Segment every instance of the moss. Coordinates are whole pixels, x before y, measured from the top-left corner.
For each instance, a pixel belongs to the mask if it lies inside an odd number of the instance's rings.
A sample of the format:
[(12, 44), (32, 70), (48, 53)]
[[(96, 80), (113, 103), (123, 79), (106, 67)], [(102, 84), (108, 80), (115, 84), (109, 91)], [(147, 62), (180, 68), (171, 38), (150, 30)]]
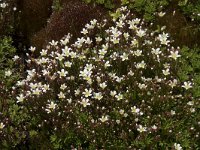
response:
[(93, 19), (100, 19), (105, 15), (107, 14), (107, 11), (101, 7), (100, 6), (96, 6), (96, 7), (92, 5), (86, 4), (78, 0), (73, 1), (69, 0), (70, 1), (61, 1), (62, 5), (62, 9), (60, 11), (56, 11), (52, 14), (48, 23), (46, 27), (33, 36), (31, 44), (35, 46), (40, 48), (44, 47), (47, 43), (48, 42), (52, 40), (58, 40), (68, 33), (69, 33), (73, 34), (73, 38), (75, 39), (80, 36), (80, 31), (84, 26), (88, 22)]
[(166, 15), (165, 13), (164, 17), (158, 18), (157, 19), (155, 23), (156, 25), (165, 26), (166, 26), (167, 32), (169, 32), (175, 42), (173, 43), (177, 46), (186, 45), (190, 47), (194, 47), (196, 45), (200, 45), (198, 38), (200, 35), (200, 33), (197, 29), (195, 32), (195, 25), (189, 20), (188, 20), (178, 7), (179, 7), (176, 1), (174, 4), (169, 5), (169, 6), (166, 10)]

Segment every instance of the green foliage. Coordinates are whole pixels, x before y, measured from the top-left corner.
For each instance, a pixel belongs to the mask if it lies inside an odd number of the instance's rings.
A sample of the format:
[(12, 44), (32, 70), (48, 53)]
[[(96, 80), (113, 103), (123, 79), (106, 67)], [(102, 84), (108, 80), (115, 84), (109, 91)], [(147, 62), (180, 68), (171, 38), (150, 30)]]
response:
[(168, 0), (160, 0), (156, 1), (152, 0), (136, 0), (133, 2), (130, 1), (128, 5), (130, 9), (137, 10), (135, 11), (139, 13), (139, 14), (144, 16), (144, 17), (147, 21), (151, 21), (155, 19), (157, 13), (164, 10), (165, 7), (169, 4)]
[[(192, 77), (189, 73), (200, 67), (195, 62), (200, 58), (191, 54), (187, 48), (182, 56), (182, 65), (191, 58), (195, 60), (192, 66), (184, 69), (183, 77), (177, 75), (177, 69), (180, 68), (180, 49), (173, 47), (168, 34), (164, 32), (164, 27), (159, 26), (157, 31), (152, 30), (151, 26), (147, 29), (147, 23), (131, 14), (126, 7), (122, 7), (114, 13), (111, 13), (112, 21), (106, 23), (106, 21), (98, 22), (95, 19), (88, 23), (82, 31), (82, 37), (71, 43), (70, 34), (59, 41), (53, 41), (41, 52), (41, 56), (36, 58), (32, 57), (28, 58), (29, 66), (28, 75), (22, 80), (20, 85), (16, 85), (12, 98), (18, 97), (10, 101), (10, 108), (7, 115), (11, 122), (2, 121), (6, 125), (2, 130), (2, 135), (6, 135), (2, 143), (23, 149), (23, 143), (26, 143), (30, 149), (70, 149), (74, 148), (81, 149), (160, 149), (174, 149), (176, 143), (180, 143), (183, 148), (188, 149), (193, 149), (199, 146), (197, 136), (199, 135), (198, 131), (199, 113), (198, 108), (199, 102), (192, 94), (192, 86), (187, 88), (184, 84), (189, 83)], [(149, 6), (145, 6), (149, 13), (155, 11), (154, 2)], [(191, 57), (184, 60), (186, 55)], [(22, 96), (21, 101), (18, 100), (20, 95)], [(37, 145), (33, 144), (38, 141)]]
[(61, 11), (63, 9), (61, 4), (60, 0), (53, 0), (53, 4), (52, 7), (54, 11)]
[(11, 37), (4, 37), (0, 39), (0, 70), (3, 70), (1, 69), (12, 67), (13, 63), (11, 59), (14, 55), (16, 50), (12, 45), (12, 41)]
[(193, 49), (191, 49), (187, 47), (183, 47), (181, 51), (182, 55), (182, 65), (179, 70), (179, 76), (181, 81), (184, 81), (192, 78), (194, 83), (193, 93), (195, 97), (200, 97), (200, 48), (197, 47)]
[(13, 83), (13, 81), (16, 81), (18, 77), (18, 76), (16, 73), (15, 76), (10, 76), (16, 71), (15, 68), (16, 64), (15, 63), (12, 59), (13, 58), (16, 51), (15, 47), (13, 46), (12, 45), (12, 38), (10, 37), (2, 37), (4, 38), (0, 39), (0, 82), (2, 82), (3, 81), (6, 87), (6, 89), (11, 88), (11, 86)]
[(193, 2), (186, 0), (180, 0), (179, 3), (180, 8), (182, 9), (184, 14), (192, 19), (192, 21), (194, 21), (200, 23), (200, 1)]
[(85, 2), (90, 3), (101, 4), (102, 6), (102, 4), (107, 8), (111, 9), (115, 7), (120, 4), (122, 5), (126, 5), (131, 9), (134, 11), (145, 17), (144, 18), (148, 21), (153, 21), (151, 20), (155, 19), (155, 13), (159, 12), (157, 11), (162, 11), (164, 7), (168, 5), (169, 4), (168, 0), (160, 0), (156, 1), (152, 0), (122, 0), (117, 2), (112, 0), (85, 0)]
[[(19, 71), (21, 65), (13, 60), (14, 55), (16, 54), (16, 50), (12, 45), (12, 41), (11, 37), (3, 37), (0, 41), (0, 111), (1, 115), (0, 118), (0, 122), (2, 122), (7, 126), (5, 130), (4, 131), (6, 136), (2, 137), (0, 140), (0, 147), (2, 148), (9, 149), (13, 146), (15, 146), (25, 139), (25, 132), (23, 128), (23, 123), (27, 122), (28, 116), (28, 114), (23, 112), (20, 107), (16, 104), (14, 98), (12, 97), (12, 93), (13, 89), (12, 88), (15, 83), (19, 80), (20, 75)], [(2, 120), (2, 117), (7, 118), (6, 120)], [(10, 139), (11, 140), (6, 140), (6, 139)]]
[[(114, 21), (113, 24), (118, 23), (117, 27), (104, 34), (97, 33), (95, 37), (102, 37), (102, 43), (96, 41), (95, 46), (84, 43), (82, 47), (73, 47), (73, 52), (79, 54), (73, 58), (67, 58), (57, 59), (62, 50), (66, 50), (67, 46), (61, 42), (56, 47), (53, 43), (46, 48), (55, 52), (50, 55), (42, 56), (38, 59), (32, 58), (31, 57), (29, 67), (36, 67), (37, 73), (31, 77), (27, 78), (25, 86), (13, 86), (19, 79), (19, 75), (15, 66), (16, 62), (12, 59), (16, 50), (12, 45), (12, 39), (9, 37), (5, 37), (0, 40), (0, 123), (4, 123), (5, 127), (0, 130), (0, 148), (5, 149), (71, 149), (75, 148), (94, 149), (136, 149), (174, 149), (173, 144), (177, 142), (185, 149), (199, 149), (199, 142), (197, 137), (199, 134), (199, 111), (200, 107), (199, 102), (195, 100), (200, 97), (200, 48), (190, 49), (184, 46), (181, 50), (181, 60), (181, 64), (177, 63), (169, 57), (171, 52), (178, 52), (180, 51), (163, 44), (158, 43), (169, 40), (159, 25), (157, 31), (151, 31), (143, 30), (144, 22), (140, 27), (141, 19), (135, 29), (131, 30), (130, 38), (137, 37), (126, 41), (124, 35), (120, 36), (120, 42), (116, 43), (109, 41), (108, 53), (105, 54), (105, 58), (98, 62), (102, 45), (113, 37), (129, 31), (128, 27), (120, 26), (121, 9), (115, 12), (110, 14)], [(169, 5), (169, 1), (165, 0), (154, 1), (152, 0), (122, 0), (122, 5), (127, 5), (143, 16), (146, 20), (151, 21), (155, 18), (156, 13), (162, 11), (165, 6)], [(179, 6), (183, 9), (185, 13), (191, 15), (199, 13), (200, 8), (200, 4), (184, 0), (179, 2)], [(78, 74), (86, 65), (91, 64), (94, 66), (91, 76), (93, 83), (86, 83)], [(37, 85), (46, 84), (50, 85), (51, 89), (48, 93), (35, 96), (30, 94), (35, 89), (30, 86), (33, 83), (37, 83)], [(68, 69), (71, 79), (59, 77), (59, 72), (62, 68), (66, 69), (63, 60), (72, 62), (73, 69)], [(85, 0), (85, 2), (103, 5), (107, 8), (112, 9), (115, 3), (113, 0)], [(90, 99), (90, 105), (83, 107), (82, 104), (84, 97), (84, 90), (90, 88), (95, 91)], [(61, 84), (67, 84), (68, 89), (63, 91), (67, 98), (62, 100), (58, 98), (58, 91)], [(114, 88), (119, 93), (123, 93), (123, 101), (116, 100), (116, 96), (111, 98), (110, 93)], [(136, 62), (140, 63), (143, 59), (147, 64), (147, 70), (145, 71), (134, 68)], [(186, 81), (191, 81), (195, 84), (188, 92), (180, 86)], [(166, 63), (171, 63), (170, 70), (173, 76), (167, 77), (163, 75)], [(178, 83), (177, 87), (170, 89), (169, 84), (178, 73)], [(54, 0), (53, 9), (59, 12), (62, 8), (59, 0)], [(97, 90), (101, 91), (105, 97), (100, 100), (95, 100), (94, 95)], [(23, 104), (16, 102), (16, 97), (19, 96), (18, 89), (21, 94), (25, 95)], [(98, 87), (100, 81), (108, 81), (108, 85), (105, 90)], [(159, 48), (162, 54), (155, 55), (149, 51), (153, 48)], [(138, 88), (139, 82), (144, 82), (148, 87), (144, 89)], [(131, 106), (139, 108), (141, 113), (132, 113)], [(136, 57), (132, 54), (138, 50), (142, 50), (142, 55)], [(49, 99), (56, 103), (55, 111), (51, 108)], [(50, 69), (50, 75), (44, 75), (40, 74), (46, 69)], [(134, 77), (130, 77), (127, 73), (132, 68), (134, 72)], [(109, 114), (108, 120), (101, 121), (104, 114)], [(140, 124), (144, 126), (145, 131), (140, 132), (138, 129)], [(105, 61), (110, 61), (111, 67), (105, 68)], [(73, 92), (78, 89), (83, 96), (78, 96)], [(149, 81), (141, 80), (141, 77), (145, 78), (154, 77)], [(47, 59), (49, 64), (37, 63)], [(129, 44), (135, 40), (139, 43), (136, 45)], [(118, 81), (118, 75), (122, 75), (122, 81)], [(114, 60), (114, 54), (111, 57), (110, 53), (118, 54)], [(123, 60), (124, 54), (130, 55)], [(100, 25), (95, 32), (105, 25)], [(80, 44), (83, 39), (79, 39), (80, 41), (76, 43)], [(157, 75), (163, 80), (156, 79)], [(111, 80), (110, 74), (115, 76)], [(86, 58), (77, 58), (85, 55)], [(148, 72), (152, 67), (154, 71)], [(125, 115), (123, 111), (127, 112), (128, 116)], [(107, 31), (104, 27), (101, 31)], [(115, 35), (110, 33), (117, 31)], [(151, 33), (158, 37), (152, 37)], [(150, 41), (153, 40), (153, 44), (149, 44)], [(173, 109), (176, 113), (170, 113)], [(73, 99), (71, 104), (68, 100)], [(94, 31), (88, 30), (90, 34)], [(140, 36), (141, 32), (146, 33)], [(88, 36), (84, 34), (86, 40)], [(195, 103), (188, 105), (192, 101)], [(155, 59), (159, 57), (160, 61)], [(195, 111), (191, 112), (194, 107)], [(74, 81), (71, 77), (75, 77)], [(156, 124), (156, 128), (152, 127)], [(198, 19), (198, 14), (195, 19)]]
[(112, 9), (116, 6), (115, 5), (114, 2), (115, 4), (114, 0), (82, 0), (87, 3), (91, 3), (99, 5), (103, 5), (105, 8)]

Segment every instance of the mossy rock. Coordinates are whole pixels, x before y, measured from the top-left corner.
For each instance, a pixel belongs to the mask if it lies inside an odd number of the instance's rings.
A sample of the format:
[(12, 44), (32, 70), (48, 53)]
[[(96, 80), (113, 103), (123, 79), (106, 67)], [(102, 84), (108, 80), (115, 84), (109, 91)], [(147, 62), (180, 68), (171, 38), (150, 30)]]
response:
[(87, 22), (88, 24), (90, 20), (95, 19), (99, 20), (105, 16), (108, 15), (108, 11), (100, 6), (96, 6), (88, 4), (85, 3), (79, 0), (72, 0), (74, 1), (68, 0), (70, 1), (62, 1), (62, 9), (59, 11), (54, 11), (49, 20), (47, 26), (38, 32), (32, 37), (31, 41), (31, 45), (35, 46), (39, 48), (44, 48), (49, 41), (54, 40), (58, 40), (69, 33), (73, 34), (73, 39), (75, 40), (76, 38), (81, 36), (80, 32)]
[(200, 38), (200, 32), (198, 29), (197, 31), (197, 26), (183, 14), (179, 8), (177, 3), (173, 3), (175, 4), (170, 4), (168, 8), (166, 9), (166, 13), (163, 17), (157, 18), (155, 24), (158, 25), (162, 26), (166, 26), (166, 31), (169, 32), (174, 41), (174, 43), (176, 46), (180, 46), (185, 45), (189, 47), (193, 47), (196, 45), (200, 45), (199, 36)]

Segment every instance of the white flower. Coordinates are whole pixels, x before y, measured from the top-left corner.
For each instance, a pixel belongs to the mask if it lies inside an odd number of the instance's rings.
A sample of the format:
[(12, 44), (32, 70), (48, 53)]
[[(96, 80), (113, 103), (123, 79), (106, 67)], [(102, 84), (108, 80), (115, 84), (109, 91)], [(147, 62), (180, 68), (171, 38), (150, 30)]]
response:
[(120, 39), (118, 38), (113, 38), (110, 40), (114, 43), (112, 44), (118, 44)]
[(157, 55), (161, 54), (160, 48), (155, 48), (157, 49), (153, 48), (152, 49), (151, 53)]
[(18, 9), (15, 7), (13, 7), (13, 11), (16, 11)]
[(170, 111), (171, 115), (175, 115), (177, 113), (173, 110)]
[(71, 50), (72, 49), (67, 46), (66, 45), (64, 49), (62, 49), (62, 51), (63, 55), (67, 57), (69, 57), (71, 54), (70, 50), (71, 52)]
[(64, 63), (65, 67), (69, 67), (70, 68), (72, 64), (72, 63), (68, 61)]
[(19, 59), (19, 56), (15, 55), (13, 58), (14, 62), (15, 61)]
[(129, 29), (136, 30), (137, 29), (137, 25), (135, 21), (136, 20), (132, 20), (130, 21), (129, 19), (128, 23), (129, 25)]
[(162, 70), (163, 74), (166, 76), (170, 74), (169, 69), (169, 68), (165, 70)]
[(45, 92), (50, 89), (49, 86), (50, 85), (44, 84), (42, 89), (43, 91), (44, 92)]
[(140, 89), (146, 89), (147, 87), (147, 85), (139, 83), (138, 86)]
[(117, 98), (117, 102), (118, 101), (123, 99), (123, 95), (120, 93), (117, 95), (115, 95), (115, 98)]
[(180, 144), (176, 143), (174, 143), (174, 146), (175, 150), (182, 150), (182, 148)]
[(90, 105), (89, 100), (90, 99), (87, 99), (83, 98), (81, 102), (78, 102), (84, 106), (82, 107), (86, 107)]
[(100, 121), (104, 123), (105, 122), (109, 120), (108, 117), (110, 116), (107, 115), (105, 116), (101, 116), (103, 117), (99, 118)]
[(64, 90), (68, 87), (64, 84), (62, 84), (60, 87), (61, 90)]
[(101, 92), (97, 93), (94, 93), (94, 98), (98, 100), (101, 100), (103, 97)]
[(83, 93), (85, 97), (88, 97), (92, 95), (92, 89), (87, 90), (89, 89), (85, 89), (85, 91)]
[(96, 41), (97, 42), (101, 42), (102, 40), (102, 38), (98, 36), (99, 37), (95, 37)]
[(162, 11), (158, 13), (158, 15), (159, 17), (163, 17), (166, 13), (167, 12), (162, 12)]
[(34, 52), (36, 49), (36, 47), (32, 47), (32, 46), (28, 49), (32, 52)]
[(137, 24), (135, 25), (139, 24), (141, 19), (137, 18), (136, 18), (133, 20), (134, 24)]
[(25, 95), (21, 94), (15, 98), (17, 98), (17, 103), (23, 102), (24, 100), (24, 96)]
[(189, 82), (184, 82), (184, 85), (181, 86), (187, 90), (191, 88), (192, 88), (192, 84), (191, 86), (192, 83), (188, 81)]
[(58, 71), (58, 73), (60, 76), (61, 77), (65, 77), (68, 73), (68, 71), (66, 71), (63, 69), (60, 70), (62, 71)]
[(58, 104), (56, 104), (53, 102), (49, 103), (51, 104), (47, 104), (47, 110), (46, 108), (47, 113), (49, 113), (53, 111), (54, 109), (55, 111), (55, 109), (57, 105)]
[(65, 58), (64, 57), (62, 54), (56, 53), (57, 57), (54, 57), (58, 60), (61, 61)]
[(30, 83), (29, 85), (32, 90), (35, 89), (36, 89), (37, 85), (38, 84)]
[(190, 108), (190, 110), (193, 114), (195, 112), (195, 108)]
[(25, 83), (25, 81), (21, 80), (23, 81), (17, 81), (17, 86), (23, 86)]
[(164, 68), (170, 68), (170, 64), (169, 63), (165, 63), (163, 64)]
[(141, 56), (142, 52), (142, 50), (136, 50), (138, 51), (134, 51), (134, 55), (139, 56)]
[(102, 84), (101, 82), (99, 86), (103, 89), (104, 89), (108, 86), (107, 85), (104, 81)]
[(81, 70), (79, 76), (83, 77), (84, 79), (88, 81), (89, 80), (91, 80), (90, 75), (91, 77), (92, 71), (85, 69), (82, 71)]
[(156, 130), (158, 128), (156, 127), (158, 126), (154, 125), (153, 124), (152, 129)]
[(105, 61), (107, 62), (104, 64), (105, 69), (106, 68), (111, 66), (109, 61)]
[(1, 121), (0, 125), (0, 129), (3, 129), (5, 126)]
[(66, 100), (69, 102), (67, 103), (71, 104), (72, 100), (71, 98)]
[(142, 37), (146, 35), (146, 31), (141, 29), (140, 29), (136, 31), (137, 36)]
[(124, 53), (122, 53), (124, 54), (120, 56), (122, 60), (123, 61), (128, 60), (128, 54)]
[(5, 76), (8, 77), (12, 75), (12, 71), (10, 70), (6, 71), (5, 72)]
[(42, 58), (38, 60), (38, 64), (43, 64), (47, 63), (48, 59), (49, 58), (46, 58), (42, 57)]
[(76, 90), (74, 90), (75, 96), (79, 95), (80, 94), (80, 90), (78, 89)]
[(134, 74), (134, 73), (131, 69), (128, 73), (128, 75), (133, 76)]
[(9, 5), (5, 3), (3, 3), (1, 4), (0, 5), (1, 8), (4, 8)]
[(139, 68), (137, 69), (141, 68), (145, 68), (146, 64), (143, 60), (142, 62), (136, 64), (136, 68)]
[(116, 97), (114, 96), (118, 93), (115, 91), (110, 91), (110, 94), (112, 97)]
[(130, 35), (128, 32), (127, 32), (123, 34), (125, 39), (128, 39)]
[(42, 71), (43, 75), (46, 76), (44, 75), (49, 75), (51, 73), (45, 69), (43, 70)]
[(85, 40), (82, 36), (81, 38), (77, 38), (77, 44), (78, 42), (81, 46), (85, 41)]
[(166, 45), (169, 43), (169, 40), (166, 39), (170, 36), (168, 34), (164, 33), (163, 34), (159, 34), (158, 39), (161, 43), (161, 44)]
[(116, 82), (120, 83), (123, 79), (123, 77), (120, 77), (116, 76), (115, 78)]
[(49, 42), (51, 46), (57, 46), (58, 42), (58, 41), (51, 40), (53, 41)]
[(104, 56), (107, 52), (108, 51), (104, 49), (100, 49), (99, 51), (99, 55)]
[(86, 64), (85, 69), (91, 71), (93, 69), (93, 65), (91, 64)]
[(116, 123), (119, 124), (120, 124), (120, 120), (116, 120)]
[(82, 34), (86, 35), (88, 32), (88, 30), (84, 28), (83, 28), (81, 32)]
[(173, 58), (175, 60), (179, 57), (180, 57), (182, 56), (178, 54), (178, 51), (172, 52), (174, 51), (170, 51), (170, 53), (171, 53), (169, 57)]
[(84, 26), (88, 29), (93, 29), (94, 27), (94, 25), (87, 24)]
[(138, 125), (140, 126), (136, 129), (141, 133), (146, 131), (146, 127), (144, 127), (141, 125)]
[(97, 22), (97, 21), (98, 20), (94, 19), (90, 21), (91, 25), (95, 26)]
[(173, 88), (174, 87), (176, 86), (178, 82), (177, 79), (175, 79), (172, 81), (170, 80), (169, 86)]
[(137, 109), (135, 105), (134, 107), (131, 107), (131, 111), (133, 114), (137, 114), (141, 111), (140, 110), (138, 107)]
[(131, 46), (134, 47), (138, 47), (138, 40), (134, 38), (131, 42)]
[(87, 39), (85, 41), (86, 44), (90, 45), (92, 42), (92, 41), (88, 36)]
[(124, 110), (122, 109), (121, 108), (119, 112), (122, 116), (124, 114)]
[(64, 99), (65, 97), (64, 93), (62, 92), (61, 91), (58, 95), (59, 99)]
[(37, 89), (32, 90), (34, 96), (35, 95), (40, 95), (41, 91), (39, 88), (35, 88)]
[(42, 49), (41, 53), (40, 51), (41, 56), (46, 56), (47, 54), (47, 50)]
[(77, 57), (77, 53), (76, 52), (72, 52), (70, 53), (71, 57), (72, 58), (76, 58)]
[(60, 41), (62, 45), (66, 45), (69, 41), (70, 35), (68, 35), (68, 37), (62, 40), (60, 40)]
[(123, 33), (121, 32), (117, 30), (119, 29), (115, 28), (112, 27), (111, 31), (113, 35), (111, 35), (115, 38), (117, 38)]
[(124, 24), (123, 20), (118, 20), (120, 21), (116, 22), (116, 26), (120, 28), (122, 28), (123, 27), (125, 23)]
[(189, 101), (187, 104), (187, 105), (192, 106), (194, 105), (194, 101)]

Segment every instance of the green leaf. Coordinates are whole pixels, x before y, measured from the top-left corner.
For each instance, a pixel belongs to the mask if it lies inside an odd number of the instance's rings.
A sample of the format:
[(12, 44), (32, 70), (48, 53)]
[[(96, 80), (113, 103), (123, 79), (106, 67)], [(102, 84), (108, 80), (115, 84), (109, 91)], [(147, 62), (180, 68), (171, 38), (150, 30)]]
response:
[(119, 8), (115, 13), (110, 12), (110, 16), (113, 17), (114, 20), (118, 19), (121, 15)]

